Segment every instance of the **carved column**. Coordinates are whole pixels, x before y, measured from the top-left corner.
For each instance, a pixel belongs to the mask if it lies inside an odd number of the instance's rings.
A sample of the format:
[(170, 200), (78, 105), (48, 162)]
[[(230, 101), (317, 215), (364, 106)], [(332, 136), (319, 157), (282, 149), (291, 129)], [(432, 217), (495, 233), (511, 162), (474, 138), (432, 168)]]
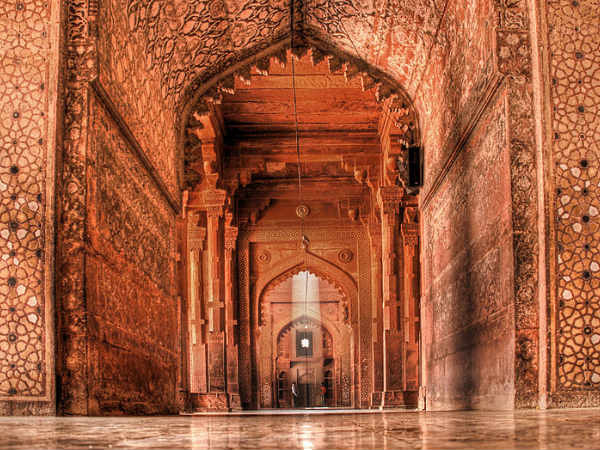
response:
[(236, 310), (237, 302), (236, 293), (235, 273), (236, 261), (235, 254), (238, 232), (238, 227), (226, 226), (225, 231), (225, 322), (225, 337), (227, 373), (227, 390), (229, 397), (230, 408), (235, 409), (241, 409), (241, 404), (239, 392), (238, 371), (238, 345), (237, 328), (238, 324)]
[(371, 252), (372, 290), (372, 343), (373, 365), (373, 390), (371, 402), (371, 407), (379, 407), (382, 401), (383, 383), (383, 311), (382, 288), (382, 245), (381, 224), (373, 220), (368, 226)]
[(239, 240), (237, 255), (238, 277), (238, 296), (239, 327), (238, 325), (239, 348), (238, 375), (241, 401), (244, 408), (251, 406), (254, 398), (252, 384), (251, 355), (251, 337), (250, 292), (251, 294), (250, 283), (249, 244), (247, 238), (244, 238), (243, 228), (239, 226), (242, 231), (242, 236)]
[(404, 343), (403, 348), (403, 372), (402, 381), (406, 400), (416, 404), (419, 381), (418, 377), (419, 357), (419, 315), (420, 287), (419, 276), (420, 272), (419, 261), (418, 211), (416, 206), (406, 206), (404, 210), (403, 221), (401, 228), (403, 251), (403, 316)]
[(95, 29), (97, 13), (97, 8), (88, 7), (87, 2), (78, 2), (70, 5), (67, 12), (67, 26), (64, 49), (65, 57), (64, 88), (64, 120), (62, 154), (57, 160), (57, 205), (56, 262), (57, 356), (56, 360), (58, 413), (69, 415), (86, 415), (90, 413), (88, 386), (89, 366), (89, 324), (86, 306), (86, 250), (86, 214), (88, 206), (88, 189), (87, 185), (90, 95), (90, 83), (97, 78), (97, 55)]
[(206, 208), (207, 220), (207, 236), (208, 258), (207, 270), (208, 292), (208, 326), (210, 334), (219, 334), (223, 333), (224, 329), (222, 293), (221, 284), (223, 279), (221, 271), (221, 267), (222, 261), (220, 249), (220, 223), (223, 213), (222, 206), (218, 205), (216, 206), (212, 205)]
[[(193, 193), (191, 200), (191, 206), (199, 215), (199, 219), (206, 228), (206, 249), (201, 257), (205, 264), (199, 263), (198, 274), (200, 278), (198, 282), (198, 290), (203, 293), (201, 301), (195, 303), (203, 310), (203, 316), (200, 320), (203, 329), (204, 347), (195, 352), (194, 357), (201, 361), (204, 353), (206, 364), (205, 369), (206, 381), (198, 384), (191, 397), (193, 410), (223, 410), (229, 408), (226, 374), (227, 367), (225, 343), (224, 260), (224, 235), (223, 210), (226, 200), (226, 191), (209, 186), (202, 191)], [(197, 257), (192, 254), (192, 262)]]
[(208, 389), (211, 394), (208, 409), (225, 409), (229, 407), (226, 393), (226, 384), (225, 375), (226, 371), (224, 315), (223, 289), (222, 285), (223, 279), (223, 267), (221, 229), (221, 221), (223, 210), (221, 205), (211, 205), (206, 208), (207, 220), (207, 246), (208, 250), (207, 275), (208, 300), (207, 304), (208, 314)]
[(381, 186), (378, 192), (378, 201), (381, 213), (382, 255), (382, 288), (383, 310), (383, 392), (382, 406), (391, 406), (403, 404), (402, 397), (402, 334), (401, 313), (398, 300), (397, 256), (395, 251), (397, 222), (401, 201), (404, 195), (404, 190), (396, 186)]
[(189, 301), (190, 353), (189, 357), (190, 377), (190, 393), (199, 393), (207, 391), (207, 360), (205, 334), (205, 320), (203, 312), (203, 277), (202, 254), (205, 249), (204, 243), (206, 238), (206, 229), (192, 225), (189, 229), (188, 245), (189, 247), (188, 253), (189, 269), (188, 275), (189, 279), (189, 291), (188, 295)]

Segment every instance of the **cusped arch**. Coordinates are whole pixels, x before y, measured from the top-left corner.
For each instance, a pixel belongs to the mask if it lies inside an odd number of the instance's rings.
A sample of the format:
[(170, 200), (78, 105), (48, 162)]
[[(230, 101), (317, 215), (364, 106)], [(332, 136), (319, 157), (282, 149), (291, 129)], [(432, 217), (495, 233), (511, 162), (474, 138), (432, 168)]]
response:
[(264, 299), (267, 292), (282, 282), (303, 271), (307, 271), (332, 283), (341, 293), (350, 316), (353, 310), (351, 305), (356, 305), (357, 301), (357, 285), (355, 280), (346, 272), (334, 264), (320, 257), (306, 251), (305, 253), (286, 259), (274, 265), (257, 280), (255, 292), (256, 293), (253, 308), (254, 316), (256, 319), (256, 325), (260, 325), (264, 317)]
[(234, 80), (236, 76), (250, 83), (252, 69), (256, 68), (259, 73), (268, 73), (272, 58), (286, 65), (288, 49), (297, 57), (302, 57), (310, 50), (313, 64), (327, 61), (331, 72), (343, 72), (347, 79), (361, 77), (363, 91), (372, 90), (378, 103), (388, 101), (385, 106), (398, 131), (406, 135), (407, 145), (420, 146), (420, 129), (419, 116), (415, 104), (406, 90), (394, 77), (375, 67), (359, 57), (351, 55), (337, 46), (313, 34), (307, 36), (296, 34), (293, 41), (293, 49), (291, 36), (289, 32), (275, 40), (257, 44), (252, 47), (238, 50), (223, 63), (211, 70), (206, 71), (196, 76), (184, 91), (177, 105), (177, 133), (178, 145), (181, 149), (189, 136), (190, 127), (199, 126), (197, 115), (208, 112), (211, 104), (220, 103), (223, 93), (234, 93)]

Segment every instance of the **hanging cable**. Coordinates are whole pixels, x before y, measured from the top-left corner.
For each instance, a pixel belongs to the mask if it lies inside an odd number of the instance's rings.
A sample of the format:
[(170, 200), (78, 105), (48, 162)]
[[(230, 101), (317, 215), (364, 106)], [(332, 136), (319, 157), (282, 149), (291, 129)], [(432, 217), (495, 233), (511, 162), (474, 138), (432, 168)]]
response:
[[(299, 129), (297, 102), (296, 75), (294, 54), (295, 20), (294, 14), (295, 10), (295, 1), (291, 0), (290, 5), (291, 10), (290, 13), (291, 29), (290, 44), (292, 53), (291, 58), (292, 84), (292, 98), (294, 118), (295, 142), (297, 165), (298, 191), (298, 208), (303, 208), (302, 176)], [(305, 267), (304, 274), (304, 298), (303, 305), (305, 325), (305, 330), (309, 327), (307, 318), (308, 314), (308, 272)], [(304, 234), (304, 216), (299, 209), (297, 209), (297, 213), (300, 219), (300, 244), (307, 252), (308, 248), (308, 240)], [(305, 358), (305, 371), (308, 376), (308, 347), (304, 350)], [(303, 339), (308, 339), (308, 333), (305, 332)], [(310, 343), (313, 340), (311, 336)]]

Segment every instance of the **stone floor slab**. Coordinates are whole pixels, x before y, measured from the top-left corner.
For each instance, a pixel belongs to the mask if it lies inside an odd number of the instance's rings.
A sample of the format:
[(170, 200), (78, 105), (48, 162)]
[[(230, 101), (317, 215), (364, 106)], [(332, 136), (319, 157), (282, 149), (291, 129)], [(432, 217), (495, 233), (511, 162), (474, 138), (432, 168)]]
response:
[(0, 449), (244, 449), (407, 449), (411, 448), (438, 449), (473, 448), (489, 449), (508, 448), (587, 449), (600, 448), (600, 409), (575, 410), (521, 411), (499, 412), (442, 412), (386, 411), (368, 414), (318, 414), (310, 412), (297, 415), (277, 414), (214, 416), (126, 417), (62, 417), (50, 418), (10, 417), (0, 418)]

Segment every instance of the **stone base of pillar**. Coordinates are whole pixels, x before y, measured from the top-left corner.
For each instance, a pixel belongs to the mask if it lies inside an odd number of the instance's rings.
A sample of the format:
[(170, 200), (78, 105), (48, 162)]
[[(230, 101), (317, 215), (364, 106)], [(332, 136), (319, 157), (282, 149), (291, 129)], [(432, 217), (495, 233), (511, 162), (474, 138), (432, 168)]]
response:
[(381, 407), (383, 395), (383, 392), (379, 391), (380, 392), (373, 392), (371, 396), (371, 403), (370, 408), (373, 409), (377, 409)]
[(418, 391), (388, 391), (383, 393), (381, 405), (382, 408), (416, 408), (418, 405), (419, 394)]
[(418, 409), (423, 411), (426, 410), (426, 388), (422, 385), (419, 389), (418, 405)]
[(223, 393), (217, 392), (219, 393), (194, 393), (190, 394), (190, 400), (191, 412), (220, 411), (230, 411), (229, 402), (229, 394), (223, 392)]
[(242, 410), (241, 401), (240, 395), (236, 393), (229, 393), (229, 406), (230, 411), (240, 411)]

